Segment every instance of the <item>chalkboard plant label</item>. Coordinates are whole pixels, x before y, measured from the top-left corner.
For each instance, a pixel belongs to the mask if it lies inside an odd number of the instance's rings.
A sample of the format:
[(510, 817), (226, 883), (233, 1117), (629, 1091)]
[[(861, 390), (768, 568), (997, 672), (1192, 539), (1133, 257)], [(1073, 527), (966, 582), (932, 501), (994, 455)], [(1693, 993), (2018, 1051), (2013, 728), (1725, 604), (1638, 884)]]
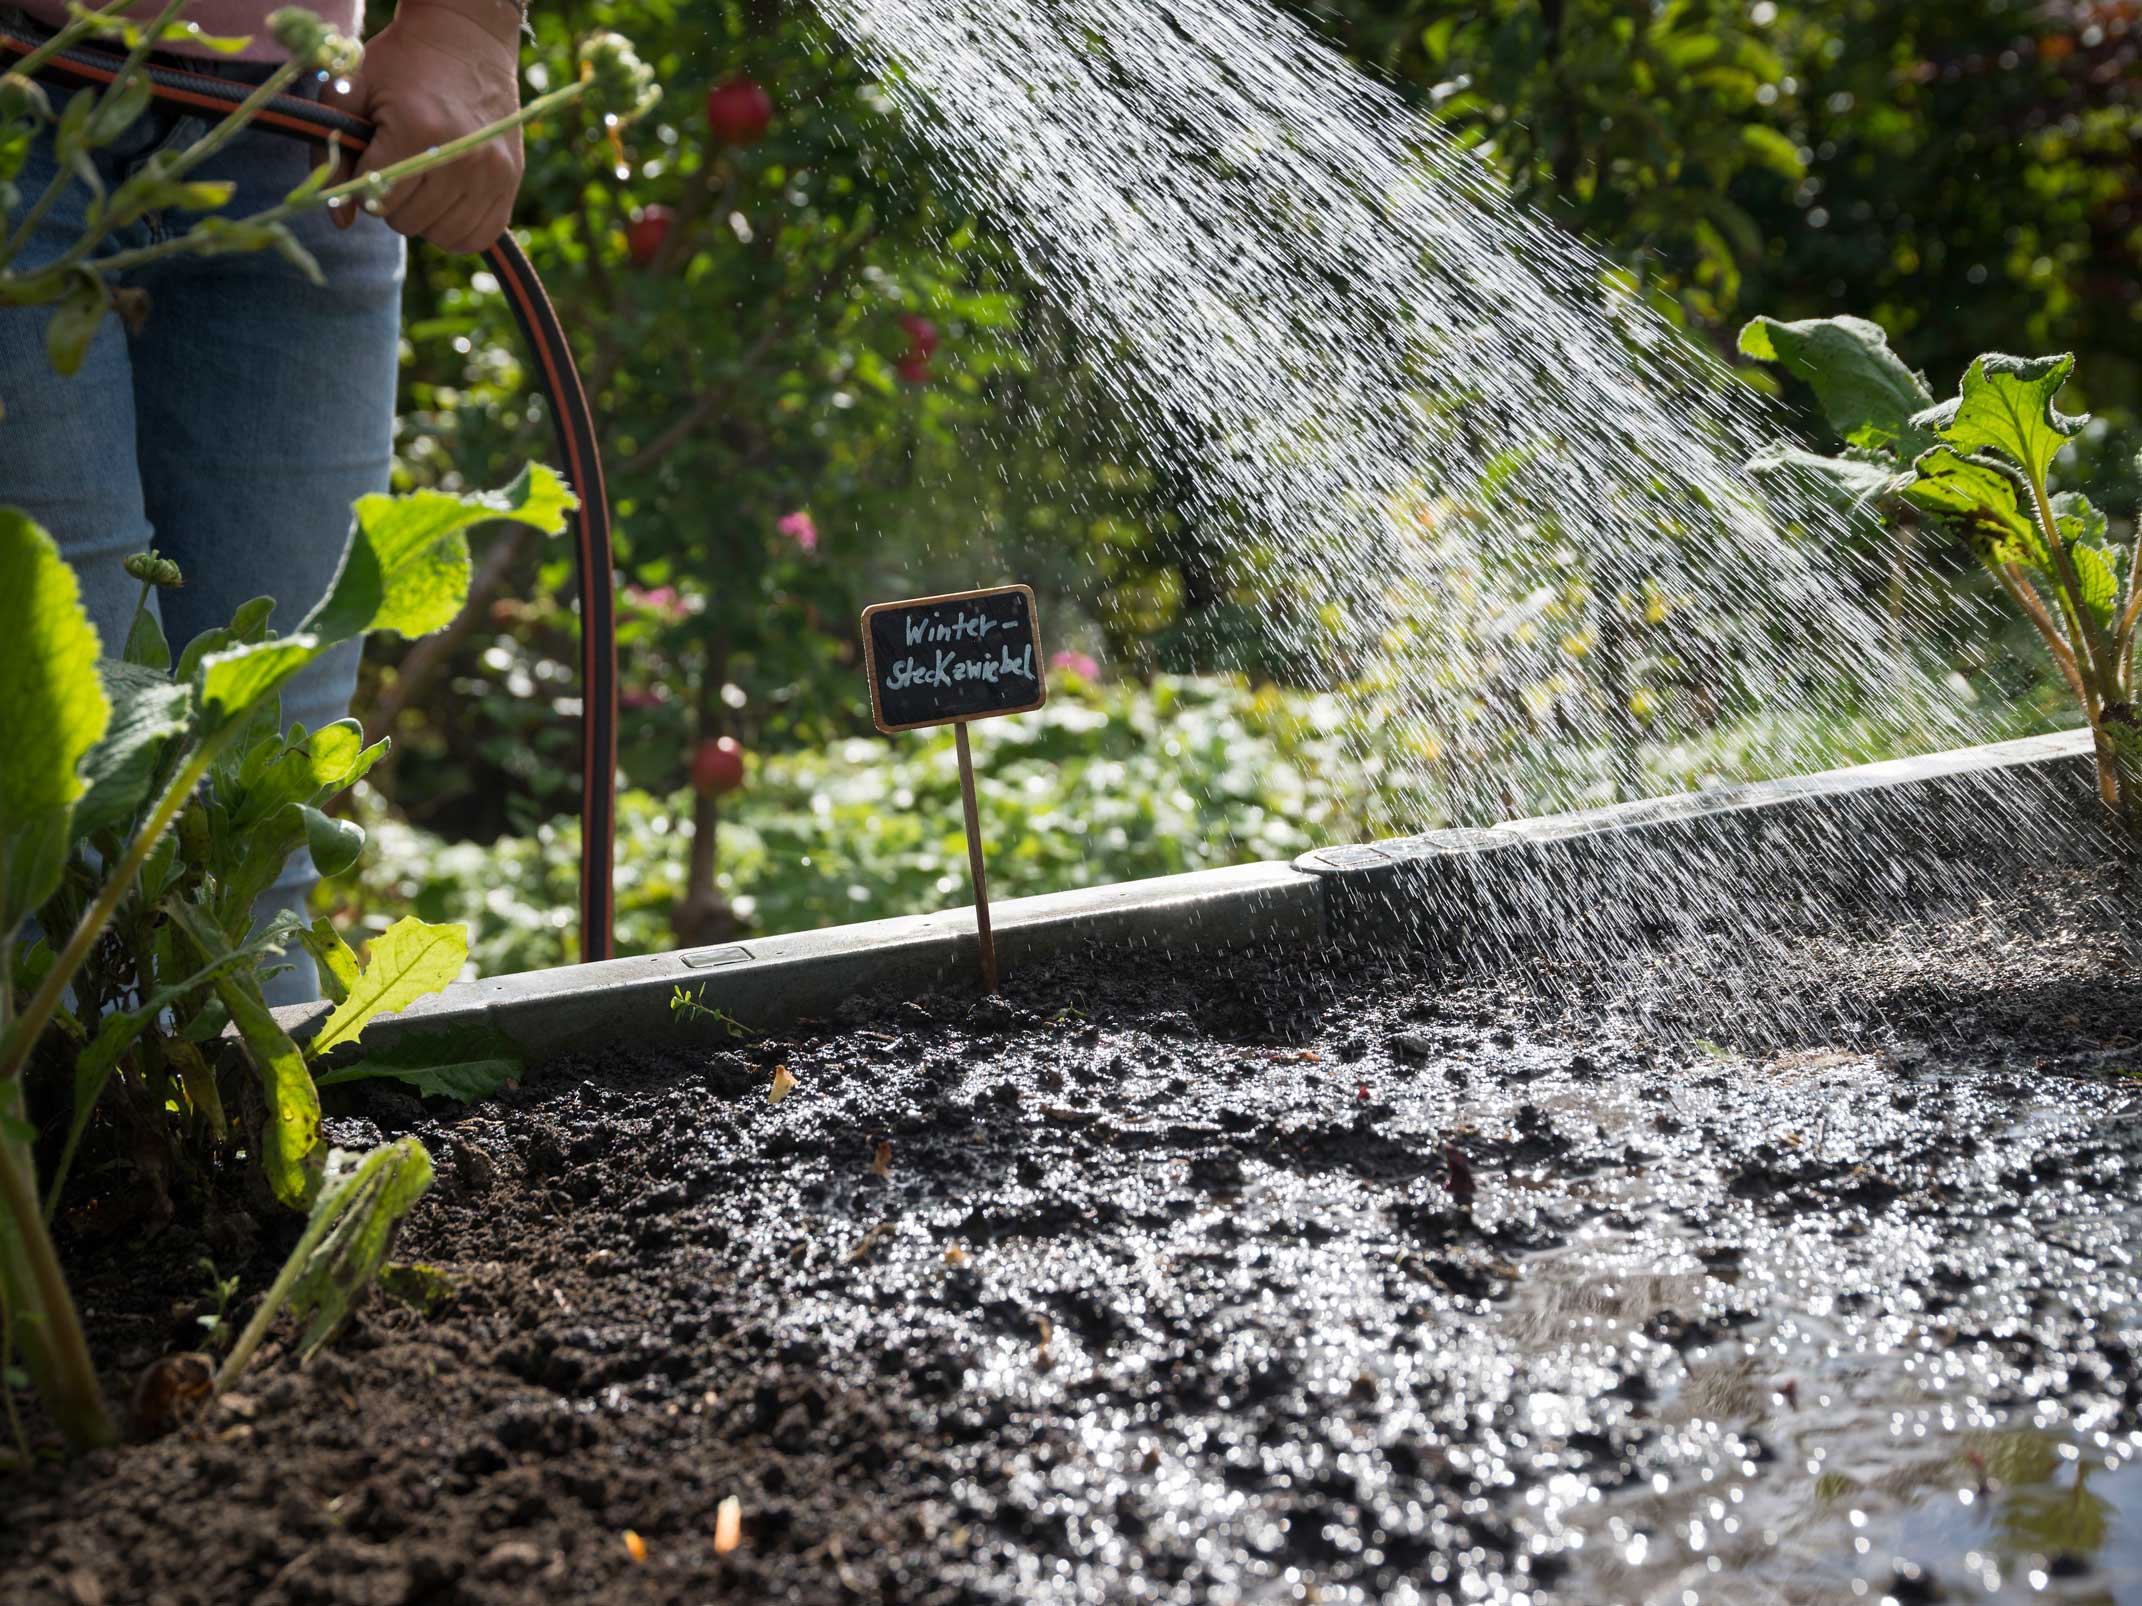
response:
[(875, 723), (880, 731), (891, 733), (1036, 710), (1046, 702), (1044, 660), (1039, 639), (1034, 594), (1029, 586), (1018, 585), (875, 604), (863, 613), (863, 639)]
[(1036, 710), (1046, 702), (1045, 672), (1032, 588), (1016, 585), (872, 605), (862, 615), (864, 654), (875, 726), (888, 734), (951, 723), (954, 727), (984, 987), (994, 993), (998, 982), (968, 725), (975, 720)]

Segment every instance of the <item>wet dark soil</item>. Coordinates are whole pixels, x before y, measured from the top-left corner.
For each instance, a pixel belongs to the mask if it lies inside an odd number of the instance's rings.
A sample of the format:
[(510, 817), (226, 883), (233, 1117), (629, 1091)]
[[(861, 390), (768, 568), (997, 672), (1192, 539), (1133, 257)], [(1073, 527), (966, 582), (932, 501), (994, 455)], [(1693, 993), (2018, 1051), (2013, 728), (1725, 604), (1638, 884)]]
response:
[[(441, 1169), (399, 1250), (451, 1280), (438, 1310), (376, 1295), (338, 1345), (304, 1370), (272, 1351), (214, 1411), (167, 1437), (9, 1479), (0, 1506), (0, 1596), (24, 1602), (1390, 1601), (1793, 1602), (2142, 1598), (2142, 953), (2135, 884), (2104, 869), (2020, 879), (2010, 898), (1955, 919), (1809, 944), (1765, 986), (1846, 1001), (1824, 1034), (1778, 1045), (1705, 1041), (1529, 978), (1438, 977), (1425, 959), (1354, 952), (1160, 964), (1111, 953), (1014, 978), (1007, 999), (855, 1006), (819, 1031), (711, 1050), (657, 1046), (551, 1070), (526, 1089), (465, 1112), (382, 1095), (337, 1124), (346, 1145), (414, 1131)], [(209, 1245), (173, 1228), (147, 1244), (73, 1236), (66, 1249), (117, 1388), (158, 1355), (199, 1345)], [(241, 1271), (255, 1297), (279, 1246), (263, 1242)], [(738, 1544), (716, 1545), (725, 1500), (741, 1511)]]

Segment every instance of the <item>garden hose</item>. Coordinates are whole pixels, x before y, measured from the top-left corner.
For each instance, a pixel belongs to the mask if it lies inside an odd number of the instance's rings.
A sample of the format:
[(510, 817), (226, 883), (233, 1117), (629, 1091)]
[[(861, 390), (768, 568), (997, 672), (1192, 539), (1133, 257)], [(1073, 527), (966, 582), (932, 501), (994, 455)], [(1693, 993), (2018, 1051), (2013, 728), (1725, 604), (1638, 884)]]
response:
[[(509, 231), (482, 255), (500, 283), (539, 368), (568, 478), (580, 500), (574, 517), (580, 606), (580, 677), (583, 700), (582, 858), (579, 871), (582, 961), (612, 958), (617, 698), (614, 579), (610, 519), (596, 432), (583, 385), (562, 327), (535, 270)], [(367, 147), (373, 128), (362, 120), (297, 96), (276, 96), (255, 116), (254, 125), (322, 145), (334, 134), (352, 155)], [(145, 65), (155, 101), (220, 116), (238, 107), (253, 86), (176, 66), (161, 58)], [(79, 49), (60, 53), (45, 63), (42, 76), (83, 85), (107, 85), (117, 77), (119, 60), (99, 50)], [(43, 42), (0, 27), (0, 49), (25, 57)]]

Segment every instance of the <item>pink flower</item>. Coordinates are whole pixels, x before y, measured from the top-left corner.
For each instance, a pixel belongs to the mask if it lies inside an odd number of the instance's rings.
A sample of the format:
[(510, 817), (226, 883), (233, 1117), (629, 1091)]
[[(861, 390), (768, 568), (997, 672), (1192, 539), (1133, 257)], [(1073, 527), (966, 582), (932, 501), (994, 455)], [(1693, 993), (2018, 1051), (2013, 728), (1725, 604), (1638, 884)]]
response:
[(1052, 668), (1066, 671), (1088, 680), (1096, 679), (1099, 672), (1098, 662), (1091, 655), (1071, 650), (1063, 650), (1054, 654), (1050, 660)]
[(777, 521), (777, 528), (780, 534), (793, 540), (805, 555), (815, 554), (820, 537), (811, 515), (806, 511), (799, 510), (784, 516)]
[(669, 585), (652, 588), (628, 585), (624, 589), (627, 601), (637, 607), (665, 618), (681, 618), (686, 610), (683, 599), (676, 587)]
[(621, 692), (619, 698), (621, 707), (630, 710), (646, 710), (661, 706), (663, 699), (658, 692), (650, 689), (626, 689)]

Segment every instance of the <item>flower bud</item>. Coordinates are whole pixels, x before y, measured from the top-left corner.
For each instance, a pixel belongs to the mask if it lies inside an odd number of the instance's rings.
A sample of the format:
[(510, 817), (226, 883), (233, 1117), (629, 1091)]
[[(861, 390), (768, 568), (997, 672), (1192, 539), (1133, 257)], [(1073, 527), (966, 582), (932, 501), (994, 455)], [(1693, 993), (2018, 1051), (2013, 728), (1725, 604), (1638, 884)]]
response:
[(591, 94), (599, 109), (615, 124), (629, 123), (648, 113), (660, 98), (653, 68), (639, 58), (631, 41), (613, 31), (592, 35), (581, 47), (583, 76), (591, 82)]
[(177, 588), (184, 584), (182, 572), (176, 561), (162, 557), (153, 551), (130, 555), (124, 560), (123, 569), (130, 577), (159, 588)]
[(330, 27), (311, 11), (295, 6), (277, 9), (267, 18), (270, 34), (295, 62), (307, 69), (343, 76), (355, 71), (362, 59), (362, 47), (357, 41)]
[(46, 122), (52, 119), (51, 105), (43, 87), (28, 77), (11, 72), (0, 75), (0, 122), (17, 123), (28, 121)]

